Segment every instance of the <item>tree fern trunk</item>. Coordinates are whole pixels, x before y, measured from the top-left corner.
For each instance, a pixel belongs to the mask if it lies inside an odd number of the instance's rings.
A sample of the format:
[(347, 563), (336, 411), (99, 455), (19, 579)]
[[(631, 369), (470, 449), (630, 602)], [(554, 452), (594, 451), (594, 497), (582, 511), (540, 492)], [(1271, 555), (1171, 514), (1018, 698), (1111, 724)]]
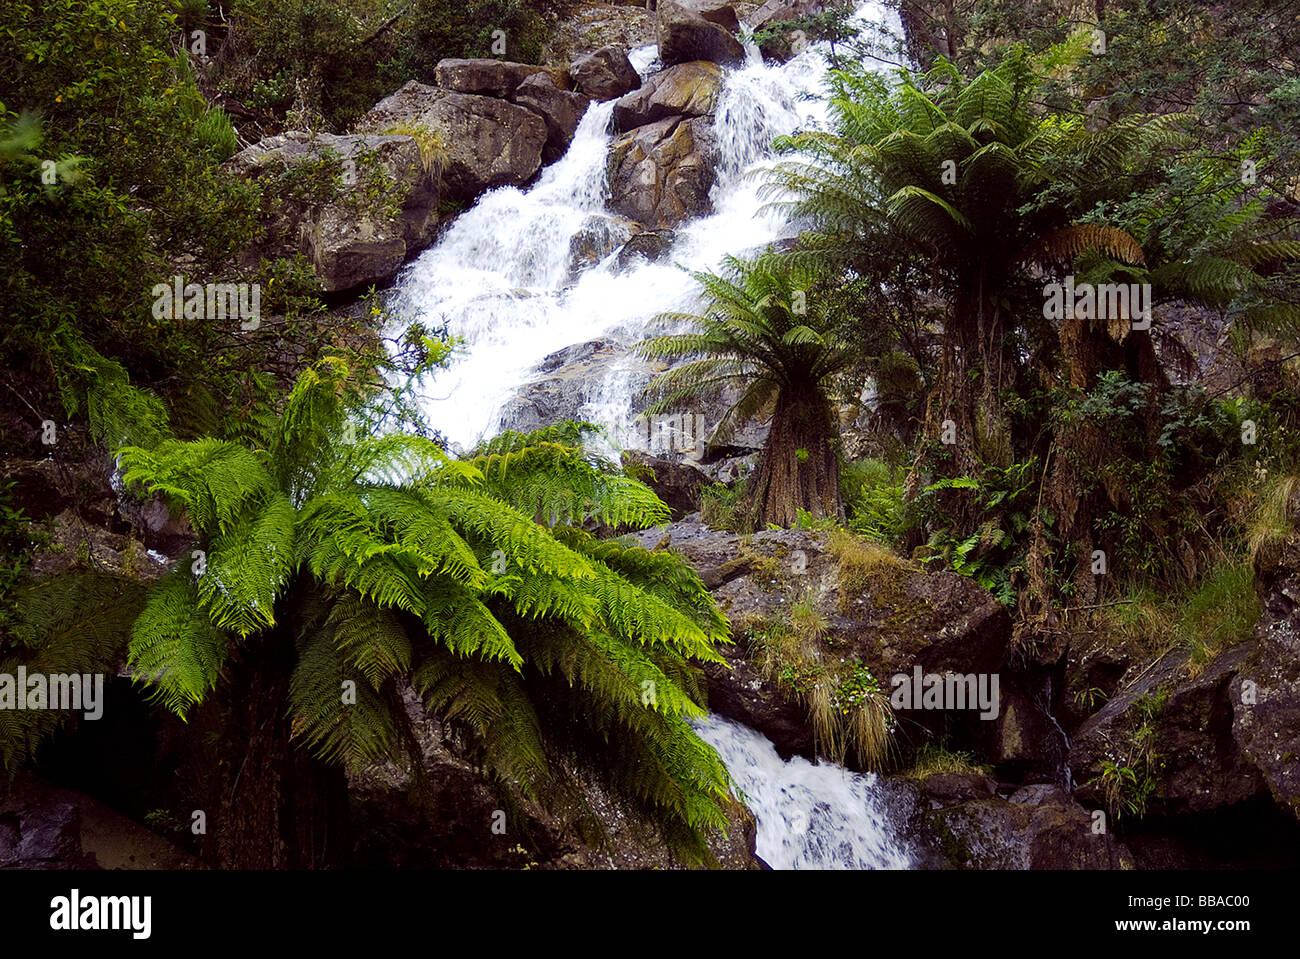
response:
[(775, 524), (788, 528), (796, 523), (798, 510), (803, 509), (815, 517), (833, 516), (843, 519), (843, 510), (840, 496), (838, 455), (833, 445), (836, 431), (830, 405), (822, 392), (813, 384), (784, 387), (778, 395), (769, 436), (760, 456), (756, 472), (748, 488), (751, 499), (751, 514), (757, 525)]
[(246, 660), (232, 668), (224, 746), (239, 757), (219, 780), (221, 785), (211, 853), (220, 869), (295, 869), (336, 867), (345, 864), (348, 850), (346, 781), (342, 771), (317, 762), (290, 741), (290, 725), (284, 709), (294, 660), (292, 643), (280, 630), (249, 643)]

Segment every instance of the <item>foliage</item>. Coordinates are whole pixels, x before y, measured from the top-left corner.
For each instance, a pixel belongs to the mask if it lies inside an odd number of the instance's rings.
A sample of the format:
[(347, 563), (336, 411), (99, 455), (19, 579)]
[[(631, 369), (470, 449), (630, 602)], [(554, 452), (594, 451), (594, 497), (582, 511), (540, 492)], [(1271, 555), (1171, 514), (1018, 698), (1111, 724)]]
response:
[[(942, 561), (958, 573), (972, 578), (994, 594), (1004, 605), (1014, 608), (1017, 602), (1016, 579), (1023, 570), (1031, 519), (1034, 512), (1038, 478), (1038, 459), (1032, 456), (1028, 461), (1003, 468), (988, 465), (979, 478), (963, 477), (941, 480), (924, 488), (916, 499), (914, 507), (922, 522), (935, 529), (926, 546), (923, 562)], [(968, 489), (974, 492), (983, 521), (976, 533), (959, 539), (943, 522), (939, 494), (949, 489)]]
[(1133, 642), (1153, 653), (1162, 651), (1173, 645), (1181, 645), (1189, 651), (1189, 671), (1194, 674), (1219, 652), (1249, 639), (1260, 612), (1251, 566), (1240, 559), (1228, 558), (1209, 570), (1201, 579), (1178, 592), (1158, 593), (1148, 586), (1130, 586), (1120, 601), (1105, 609), (1101, 621), (1103, 629), (1121, 643)]
[(886, 689), (857, 656), (834, 656), (835, 647), (842, 642), (828, 632), (829, 625), (810, 594), (792, 604), (789, 622), (751, 623), (746, 633), (751, 655), (762, 674), (791, 698), (803, 704), (808, 712), (817, 751), (842, 764), (850, 755), (867, 768), (879, 768), (890, 758), (893, 732), (896, 726)]
[(564, 425), (529, 436), (509, 434), (488, 443), (467, 460), (454, 460), (428, 439), (347, 429), (359, 386), (342, 361), (325, 359), (303, 374), (269, 431), (251, 446), (210, 437), (121, 450), (125, 483), (161, 495), (191, 518), (206, 554), (206, 571), (196, 577), (183, 565), (155, 589), (134, 627), (129, 650), (131, 669), (159, 701), (182, 716), (217, 688), (226, 659), (259, 636), (291, 643), (297, 654), (287, 701), (294, 737), (324, 760), (356, 766), (402, 752), (400, 687), (409, 681), (434, 712), (470, 737), (484, 765), (504, 787), (532, 799), (543, 798), (555, 766), (547, 758), (576, 735), (606, 738), (612, 777), (632, 796), (658, 812), (676, 840), (700, 856), (707, 831), (725, 827), (726, 772), (686, 720), (703, 714), (692, 663), (721, 661), (714, 644), (726, 640), (727, 627), (696, 576), (675, 557), (593, 537), (581, 527), (591, 520), (639, 528), (663, 521), (667, 509), (641, 484), (595, 466), (576, 443), (584, 428)]
[(905, 773), (909, 778), (922, 780), (936, 774), (945, 773), (991, 775), (992, 767), (978, 763), (974, 754), (968, 751), (952, 750), (942, 743), (925, 741), (917, 750), (910, 767)]
[(845, 465), (841, 480), (849, 515), (849, 528), (854, 532), (886, 545), (896, 545), (906, 526), (903, 497), (903, 471), (899, 468), (876, 459), (863, 459)]
[(214, 79), (222, 91), (277, 119), (300, 107), (323, 120), (325, 127), (340, 132), (378, 100), (412, 79), (433, 84), (436, 64), (446, 57), (494, 57), (495, 30), (503, 33), (506, 60), (537, 62), (541, 50), (541, 18), (550, 5), (525, 3), (520, 0), (419, 0), (409, 3), (392, 0), (354, 0), (345, 6), (325, 0), (233, 0), (229, 8), (229, 26)]
[(835, 434), (828, 401), (829, 381), (848, 366), (852, 351), (833, 324), (834, 300), (810, 272), (796, 263), (769, 256), (746, 262), (729, 256), (723, 275), (695, 273), (709, 303), (702, 314), (670, 313), (659, 316), (658, 323), (686, 325), (687, 331), (646, 338), (637, 348), (642, 356), (682, 362), (656, 377), (647, 389), (649, 415), (677, 410), (702, 397), (717, 396), (727, 387), (737, 387), (740, 396), (726, 410), (709, 442), (724, 442), (746, 423), (770, 412), (774, 422), (755, 471), (748, 484), (753, 523), (793, 524), (801, 507), (817, 517), (840, 514), (838, 468), (831, 446)]
[(1147, 814), (1148, 801), (1157, 788), (1160, 774), (1165, 765), (1165, 760), (1158, 752), (1156, 743), (1158, 722), (1168, 699), (1168, 690), (1162, 689), (1154, 693), (1137, 697), (1134, 704), (1139, 720), (1122, 753), (1102, 760), (1099, 781), (1108, 810), (1119, 821), (1125, 814), (1141, 819)]

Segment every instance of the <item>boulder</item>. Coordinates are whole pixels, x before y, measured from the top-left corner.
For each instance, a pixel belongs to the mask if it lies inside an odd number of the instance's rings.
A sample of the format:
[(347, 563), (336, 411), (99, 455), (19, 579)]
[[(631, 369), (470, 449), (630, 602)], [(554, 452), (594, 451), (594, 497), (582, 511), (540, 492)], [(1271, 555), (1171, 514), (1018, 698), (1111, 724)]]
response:
[(935, 773), (928, 776), (921, 782), (921, 790), (934, 806), (940, 807), (962, 802), (991, 798), (994, 794), (996, 784), (990, 778), (978, 773)]
[(617, 263), (620, 269), (625, 269), (638, 260), (643, 260), (653, 262), (658, 260), (670, 250), (676, 238), (676, 233), (671, 230), (659, 230), (642, 232), (628, 239), (618, 254)]
[(625, 450), (622, 455), (624, 466), (633, 466), (638, 477), (644, 482), (673, 510), (674, 518), (680, 518), (700, 508), (700, 495), (702, 488), (709, 483), (708, 477), (697, 467), (687, 462), (679, 462), (640, 450)]
[(629, 389), (634, 393), (642, 389), (663, 366), (654, 362), (630, 357), (625, 346), (614, 340), (598, 340), (567, 347), (548, 356), (537, 367), (537, 376), (520, 386), (514, 397), (503, 405), (499, 428), (525, 432), (568, 419), (588, 419), (587, 405), (596, 399), (607, 377), (617, 369), (630, 378)]
[(455, 93), (411, 81), (369, 111), (356, 125), (359, 131), (381, 130), (401, 122), (422, 125), (440, 133), (446, 153), (441, 176), (448, 198), (467, 204), (485, 190), (503, 186), (523, 186), (538, 172), (548, 137), (546, 122), (529, 108), (486, 96)]
[(1094, 832), (1092, 815), (1061, 789), (1050, 787), (1026, 787), (1007, 800), (993, 797), (960, 802), (928, 814), (928, 838), (954, 867), (961, 869), (1134, 869), (1133, 855), (1108, 832)]
[(617, 98), (641, 86), (641, 79), (631, 64), (623, 47), (608, 45), (577, 59), (570, 66), (570, 72), (580, 91), (591, 99), (603, 101)]
[(681, 119), (673, 117), (642, 126), (615, 138), (609, 158), (610, 209), (657, 229), (669, 228), (711, 210), (709, 192), (715, 180), (715, 145), (709, 121), (703, 118)]
[[(952, 573), (927, 571), (888, 552), (857, 544), (863, 550), (834, 550), (827, 534), (797, 530), (764, 530), (747, 537), (710, 529), (693, 516), (636, 535), (643, 547), (675, 550), (695, 569), (738, 631), (738, 645), (722, 650), (731, 668), (706, 667), (710, 708), (717, 713), (757, 729), (774, 742), (779, 751), (809, 753), (812, 727), (801, 707), (790, 704), (775, 683), (763, 682), (749, 661), (745, 635), (767, 623), (789, 622), (792, 603), (805, 597), (814, 603), (826, 626), (818, 642), (838, 658), (855, 658), (887, 685), (889, 676), (920, 666), (924, 672), (988, 673), (999, 669), (1008, 657), (1011, 621), (1004, 607), (970, 579)], [(962, 717), (936, 711), (936, 719), (958, 720)], [(911, 711), (908, 718), (928, 718)], [(974, 712), (964, 718), (979, 723)]]
[(1010, 677), (1003, 677), (999, 690), (1001, 701), (999, 713), (993, 724), (989, 759), (998, 766), (1000, 775), (1011, 776), (1020, 781), (1061, 781), (1061, 772), (1068, 748), (1063, 735), (1045, 709), (1029, 695)]
[(768, 0), (745, 19), (755, 32), (773, 24), (822, 13), (832, 5), (828, 0)]
[[(1256, 587), (1263, 609), (1254, 634), (1255, 651), (1232, 682), (1228, 698), (1232, 706), (1232, 736), (1260, 772), (1278, 807), (1300, 820), (1300, 532), (1294, 531), (1281, 546), (1266, 546), (1258, 552), (1255, 563)], [(1292, 516), (1300, 512), (1300, 503), (1293, 497)]]
[(586, 95), (562, 90), (550, 74), (538, 73), (529, 77), (520, 84), (514, 94), (514, 102), (533, 111), (542, 117), (547, 129), (547, 137), (543, 153), (543, 162), (551, 163), (563, 156), (570, 144), (590, 101)]
[(736, 21), (734, 9), (728, 6), (700, 5), (703, 9), (697, 10), (673, 0), (664, 0), (657, 5), (657, 39), (660, 60), (667, 66), (698, 60), (707, 60), (726, 65), (741, 63), (745, 56), (744, 47), (734, 34)]
[(590, 214), (570, 239), (569, 275), (574, 278), (584, 269), (597, 263), (634, 238), (640, 225), (625, 218), (600, 214)]
[[(1249, 644), (1224, 650), (1193, 676), (1187, 669), (1189, 654), (1183, 647), (1169, 650), (1083, 723), (1074, 736), (1069, 755), (1069, 766), (1078, 785), (1074, 794), (1089, 806), (1104, 804), (1103, 763), (1108, 760), (1151, 777), (1154, 787), (1147, 803), (1152, 810), (1175, 815), (1197, 813), (1232, 805), (1262, 793), (1266, 787), (1259, 771), (1233, 737), (1236, 700), (1231, 691), (1244, 663), (1253, 651)], [(1152, 742), (1157, 768), (1148, 769), (1144, 761), (1133, 758), (1135, 738), (1145, 725), (1147, 741)]]
[(713, 114), (721, 87), (722, 71), (717, 64), (706, 61), (692, 61), (671, 67), (651, 77), (642, 88), (621, 98), (615, 106), (613, 116), (614, 130), (621, 133), (669, 117), (696, 117)]
[(0, 869), (80, 870), (99, 869), (139, 869), (172, 870), (197, 868), (196, 861), (164, 837), (119, 814), (85, 793), (57, 786), (26, 772), (19, 772), (0, 788)]
[[(278, 220), (267, 232), (280, 243), (279, 256), (301, 252), (311, 259), (325, 292), (344, 290), (391, 278), (407, 259), (430, 243), (437, 223), (438, 186), (431, 170), (424, 164), (417, 141), (408, 136), (380, 135), (376, 132), (342, 136), (293, 132), (264, 139), (235, 155), (227, 163), (227, 169), (249, 178), (280, 174), (284, 169), (329, 158), (343, 164), (344, 182), (336, 198), (315, 206), (290, 204), (277, 213)], [(372, 155), (397, 194), (397, 203), (378, 209), (362, 201), (366, 172), (364, 165)], [(396, 216), (387, 213), (395, 205)]]
[(716, 24), (733, 33), (739, 32), (739, 19), (735, 10), (731, 4), (718, 2), (714, 0), (673, 0), (677, 6), (689, 12), (696, 14), (707, 21)]
[(540, 74), (550, 76), (557, 81), (557, 86), (566, 85), (561, 71), (554, 68), (484, 58), (480, 59), (442, 59), (434, 69), (438, 86), (451, 92), (482, 95), (499, 98), (512, 98), (521, 84), (529, 78)]

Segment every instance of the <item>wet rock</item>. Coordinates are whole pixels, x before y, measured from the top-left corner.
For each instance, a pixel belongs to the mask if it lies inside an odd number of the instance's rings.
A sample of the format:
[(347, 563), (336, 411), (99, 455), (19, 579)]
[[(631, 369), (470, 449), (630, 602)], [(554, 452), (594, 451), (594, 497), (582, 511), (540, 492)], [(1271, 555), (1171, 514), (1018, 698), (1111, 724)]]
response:
[(142, 542), (131, 535), (116, 533), (97, 524), (88, 522), (69, 508), (49, 521), (47, 527), (49, 542), (33, 555), (31, 570), (35, 577), (42, 578), (88, 569), (138, 582), (152, 582), (162, 577), (169, 569), (168, 558), (156, 553), (151, 554)]
[(574, 278), (584, 269), (599, 262), (632, 239), (640, 225), (625, 218), (594, 214), (587, 217), (570, 240), (569, 275)]
[(689, 117), (710, 115), (714, 111), (721, 86), (722, 70), (717, 64), (706, 61), (694, 61), (673, 66), (651, 77), (640, 89), (621, 98), (616, 105), (613, 114), (614, 130), (624, 132), (643, 125), (674, 116)]
[(624, 48), (613, 45), (608, 45), (575, 60), (570, 66), (570, 72), (576, 85), (582, 93), (594, 100), (604, 101), (618, 98), (641, 86), (641, 79), (629, 61)]
[[(386, 760), (348, 777), (359, 823), (355, 855), (358, 866), (379, 868), (676, 869), (684, 866), (670, 851), (661, 829), (645, 812), (613, 793), (596, 767), (572, 757), (557, 757), (557, 786), (544, 805), (529, 802), (506, 804), (478, 768), (460, 755), (457, 743), (441, 723), (429, 715), (413, 691), (406, 687), (401, 694), (419, 752), (420, 774)], [(724, 805), (730, 824), (727, 837), (713, 835), (709, 848), (718, 866), (728, 869), (759, 869), (754, 853), (757, 825), (751, 813), (736, 801)], [(497, 809), (515, 809), (503, 836), (490, 832)]]
[(768, 0), (746, 18), (746, 22), (756, 31), (777, 23), (795, 19), (823, 12), (832, 5), (826, 0)]
[(542, 117), (547, 128), (547, 137), (543, 153), (543, 162), (550, 163), (560, 158), (567, 150), (590, 101), (586, 95), (562, 90), (550, 74), (538, 73), (529, 77), (520, 84), (514, 94), (514, 101), (519, 105), (528, 108)]
[(501, 417), (501, 429), (529, 431), (565, 420), (583, 420), (587, 404), (596, 400), (607, 378), (620, 370), (626, 379), (628, 395), (635, 395), (663, 368), (662, 364), (630, 357), (626, 346), (610, 339), (568, 347), (545, 358), (538, 368), (539, 375), (521, 385), (513, 398), (504, 405)]
[(1016, 793), (1025, 802), (988, 798), (958, 803), (928, 814), (928, 840), (956, 869), (1132, 869), (1135, 865), (1130, 851), (1108, 832), (1095, 833), (1093, 815), (1075, 802), (1063, 790), (1046, 787), (1034, 793)]
[(830, 8), (833, 4), (827, 0), (769, 0), (745, 19), (754, 32), (768, 31), (769, 35), (759, 40), (759, 49), (765, 58), (782, 62), (801, 52), (800, 41), (806, 44), (811, 41), (806, 35), (800, 36), (795, 29), (777, 29), (782, 23), (821, 13)]
[(448, 198), (467, 203), (489, 188), (524, 185), (538, 172), (548, 136), (545, 120), (528, 108), (490, 97), (450, 92), (411, 81), (375, 106), (356, 125), (362, 131), (383, 129), (399, 123), (421, 124), (440, 134), (446, 153), (441, 176)]
[[(345, 178), (338, 197), (315, 208), (292, 206), (280, 211), (280, 220), (270, 232), (282, 238), (281, 256), (301, 252), (311, 259), (324, 291), (339, 291), (391, 278), (408, 257), (430, 243), (437, 223), (438, 188), (431, 171), (426, 168), (415, 140), (408, 136), (312, 134), (293, 132), (264, 139), (233, 156), (226, 166), (236, 174), (250, 178), (277, 175), (286, 168), (330, 158), (344, 164)], [(373, 156), (396, 192), (396, 216), (372, 208), (360, 201), (366, 158)]]
[[(438, 86), (451, 92), (482, 95), (499, 98), (510, 98), (514, 96), (518, 87), (528, 79), (540, 74), (550, 76), (563, 84), (562, 73), (554, 68), (490, 59), (449, 59), (442, 59), (435, 67), (435, 74)], [(553, 77), (557, 72), (562, 76)]]
[[(1255, 561), (1256, 588), (1262, 602), (1262, 613), (1255, 630), (1254, 652), (1231, 683), (1228, 698), (1233, 710), (1232, 738), (1260, 772), (1278, 806), (1300, 820), (1300, 533), (1294, 531), (1283, 544), (1261, 548)], [(1300, 504), (1293, 498), (1292, 515), (1300, 514)]]
[(1010, 677), (1003, 677), (1000, 688), (1001, 703), (999, 713), (993, 723), (990, 760), (997, 765), (1001, 774), (1013, 774), (1017, 779), (1046, 778), (1057, 779), (1066, 751), (1062, 734), (1045, 710)]
[(618, 137), (612, 146), (609, 161), (610, 209), (657, 229), (669, 228), (712, 210), (709, 193), (715, 179), (715, 144), (708, 120), (701, 118), (683, 119), (669, 118), (634, 129)]
[(662, 0), (656, 7), (656, 32), (660, 59), (667, 66), (698, 60), (707, 60), (731, 66), (744, 60), (744, 47), (734, 35), (737, 22), (734, 9), (725, 5), (701, 4), (698, 10), (671, 0)]
[(644, 231), (629, 238), (619, 252), (617, 263), (620, 269), (626, 269), (638, 260), (657, 261), (669, 251), (676, 239), (675, 231), (670, 230)]

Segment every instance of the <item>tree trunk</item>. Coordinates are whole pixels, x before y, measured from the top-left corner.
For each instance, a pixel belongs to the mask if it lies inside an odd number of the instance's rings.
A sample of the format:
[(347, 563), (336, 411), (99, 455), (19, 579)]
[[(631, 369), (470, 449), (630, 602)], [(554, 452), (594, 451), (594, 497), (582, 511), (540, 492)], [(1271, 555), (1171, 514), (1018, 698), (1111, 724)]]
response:
[(209, 819), (210, 842), (206, 851), (222, 869), (300, 869), (344, 866), (348, 850), (346, 779), (342, 770), (320, 763), (290, 741), (290, 724), (286, 712), (287, 691), (295, 659), (293, 644), (281, 629), (245, 645), (246, 661), (233, 665), (223, 732), (224, 744), (238, 758), (217, 778), (221, 795), (215, 805), (215, 822)]
[[(990, 432), (987, 421), (991, 417), (996, 420), (1001, 410), (989, 410), (989, 390), (978, 391), (972, 375), (986, 351), (978, 296), (965, 294), (957, 296), (951, 321), (944, 332), (941, 357), (934, 388), (927, 402), (921, 445), (904, 484), (904, 501), (909, 504), (920, 494), (923, 482), (963, 476), (978, 476), (982, 468), (976, 445), (980, 436)], [(955, 532), (964, 536), (973, 530), (976, 518), (976, 497), (970, 489), (951, 489), (941, 493), (943, 511)], [(925, 541), (926, 530), (917, 528), (910, 530), (902, 545), (909, 551)], [(981, 371), (987, 384), (988, 369)]]
[(816, 518), (832, 516), (843, 520), (839, 483), (839, 458), (833, 444), (837, 431), (830, 405), (821, 390), (812, 383), (783, 387), (778, 394), (770, 433), (759, 458), (757, 470), (747, 490), (751, 500), (751, 517), (758, 526), (769, 524), (790, 527), (798, 521), (798, 510), (803, 509)]

